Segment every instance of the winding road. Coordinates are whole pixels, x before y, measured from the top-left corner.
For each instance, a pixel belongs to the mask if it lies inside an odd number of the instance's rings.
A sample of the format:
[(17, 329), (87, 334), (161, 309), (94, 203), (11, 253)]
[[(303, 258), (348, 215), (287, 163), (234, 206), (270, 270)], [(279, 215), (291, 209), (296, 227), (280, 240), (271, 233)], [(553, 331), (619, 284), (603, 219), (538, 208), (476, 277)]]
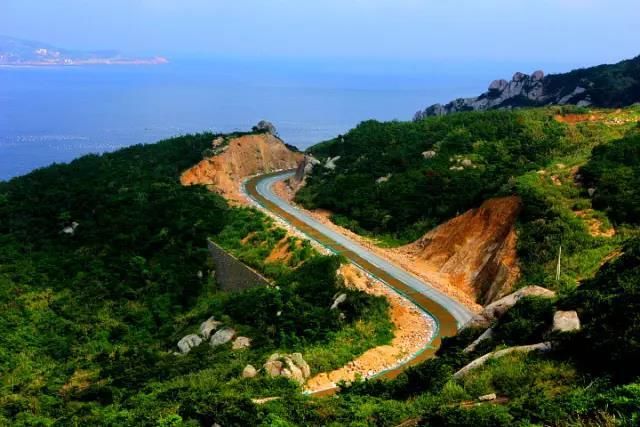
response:
[[(253, 177), (244, 182), (244, 191), (254, 202), (284, 220), (310, 238), (337, 254), (344, 256), (359, 267), (406, 297), (433, 317), (438, 327), (430, 344), (406, 364), (413, 365), (433, 356), (439, 346), (442, 337), (455, 335), (458, 329), (472, 317), (472, 313), (463, 305), (403, 269), (371, 252), (366, 248), (326, 226), (305, 212), (293, 206), (274, 193), (273, 186), (276, 182), (288, 179), (295, 173), (289, 170)], [(384, 373), (390, 376), (396, 376), (404, 366)]]

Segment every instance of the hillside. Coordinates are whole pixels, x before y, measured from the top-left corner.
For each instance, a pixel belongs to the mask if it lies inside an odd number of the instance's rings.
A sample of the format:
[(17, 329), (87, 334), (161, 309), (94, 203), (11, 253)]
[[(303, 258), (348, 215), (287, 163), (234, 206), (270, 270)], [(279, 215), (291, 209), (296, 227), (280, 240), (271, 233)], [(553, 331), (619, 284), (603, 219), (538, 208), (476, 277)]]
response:
[[(108, 154), (85, 156), (65, 165), (53, 165), (0, 184), (0, 372), (0, 425), (142, 425), (257, 425), (265, 417), (251, 400), (275, 395), (300, 400), (301, 384), (312, 375), (337, 369), (371, 348), (391, 343), (393, 327), (386, 298), (369, 295), (354, 287), (347, 287), (338, 274), (342, 260), (318, 253), (308, 242), (289, 235), (269, 218), (255, 209), (229, 207), (223, 198), (200, 185), (182, 186), (179, 175), (202, 160), (202, 155), (220, 135), (202, 134), (185, 136), (153, 144), (136, 146)], [(271, 284), (232, 294), (218, 289), (207, 246), (208, 237), (267, 277)], [(343, 295), (339, 309), (331, 309), (337, 295)]]
[[(302, 395), (301, 382), (312, 375), (318, 383), (345, 369), (357, 381), (352, 359), (384, 344), (396, 345), (391, 333), (392, 323), (412, 314), (401, 308), (388, 317), (388, 300), (361, 292), (372, 287), (370, 280), (345, 272), (338, 257), (324, 256), (255, 209), (228, 206), (222, 197), (200, 185), (182, 186), (180, 175), (211, 155), (212, 142), (227, 135), (192, 135), (48, 167), (0, 184), (0, 370), (0, 425), (276, 426), (451, 425), (459, 426), (566, 425), (635, 425), (640, 405), (638, 329), (640, 304), (638, 223), (640, 146), (639, 109), (581, 111), (554, 109), (532, 111), (469, 113), (411, 123), (365, 123), (345, 136), (313, 148), (317, 161), (298, 197), (307, 204), (337, 199), (335, 220), (395, 244), (441, 225), (407, 248), (441, 266), (469, 262), (473, 247), (486, 240), (499, 254), (512, 245), (514, 215), (521, 279), (517, 286), (545, 284), (558, 292), (538, 288), (497, 300), (481, 313), (483, 319), (443, 342), (436, 356), (390, 380), (344, 383), (340, 394), (327, 398)], [(206, 248), (208, 237), (268, 278), (272, 285), (232, 294), (218, 291)], [(374, 214), (388, 193), (407, 213), (397, 225), (388, 216), (404, 210), (390, 211), (361, 226), (359, 216), (364, 207)], [(553, 280), (559, 242), (564, 251), (560, 282)], [(427, 192), (412, 193), (411, 180), (433, 180)], [(450, 247), (460, 247), (465, 258), (458, 262)], [(337, 311), (331, 309), (341, 294), (347, 295)], [(424, 195), (433, 205), (414, 206)], [(504, 239), (490, 243), (484, 233)]]
[(582, 107), (620, 108), (640, 102), (640, 56), (614, 64), (574, 70), (570, 72), (545, 76), (543, 71), (536, 71), (530, 75), (519, 72), (515, 73), (510, 81), (502, 79), (492, 81), (486, 92), (477, 97), (460, 98), (444, 105), (436, 104), (416, 113), (414, 120), (420, 120), (426, 117), (444, 115), (464, 111), (481, 111), (495, 109), (507, 109), (521, 107), (535, 107), (553, 105), (574, 105)]
[(81, 51), (65, 49), (49, 45), (45, 43), (35, 41), (23, 40), (5, 36), (0, 36), (0, 66), (40, 66), (63, 65), (67, 66), (74, 65), (150, 65), (164, 64), (169, 61), (164, 57), (145, 58), (127, 57), (116, 51)]
[[(365, 122), (345, 135), (313, 147), (308, 152), (317, 159), (311, 173), (305, 178), (306, 184), (296, 195), (296, 200), (308, 209), (326, 209), (335, 223), (388, 245), (416, 242), (413, 247), (422, 247), (431, 237), (423, 235), (438, 225), (480, 205), (489, 198), (517, 195), (522, 201), (522, 208), (515, 224), (517, 235), (516, 246), (521, 271), (520, 284), (548, 284), (556, 288), (554, 261), (562, 241), (565, 266), (560, 282), (571, 284), (594, 273), (602, 260), (619, 246), (622, 237), (614, 232), (599, 201), (602, 194), (585, 191), (593, 185), (583, 180), (577, 171), (589, 160), (593, 147), (637, 133), (640, 110), (633, 108), (618, 111), (596, 110), (586, 113), (574, 109), (556, 107), (548, 109), (467, 113), (431, 118), (418, 122)], [(421, 259), (427, 260), (441, 272), (447, 270), (464, 275), (469, 265), (452, 261), (446, 268), (446, 259), (468, 259), (462, 247), (469, 236), (464, 232), (457, 243), (452, 240), (438, 251), (424, 253), (414, 250), (410, 253), (423, 268), (430, 269)], [(490, 235), (470, 246), (479, 260), (491, 256), (483, 251), (497, 235)], [(477, 229), (466, 221), (460, 224), (473, 235), (483, 233), (483, 227), (478, 222)], [(500, 274), (495, 268), (488, 282), (471, 286), (490, 286)], [(481, 293), (476, 295), (478, 301), (492, 300)], [(454, 239), (455, 234), (447, 232), (445, 238)], [(471, 285), (462, 281), (459, 286), (463, 289)], [(510, 224), (503, 220), (496, 223)]]

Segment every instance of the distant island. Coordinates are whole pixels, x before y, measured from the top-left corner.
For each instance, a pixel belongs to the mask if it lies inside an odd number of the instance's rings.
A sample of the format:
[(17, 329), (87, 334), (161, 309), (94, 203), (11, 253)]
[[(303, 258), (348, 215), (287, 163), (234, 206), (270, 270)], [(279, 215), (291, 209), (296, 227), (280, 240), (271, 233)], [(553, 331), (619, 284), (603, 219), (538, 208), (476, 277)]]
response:
[(0, 66), (69, 66), (92, 65), (159, 65), (169, 63), (168, 59), (160, 56), (145, 58), (123, 56), (120, 52), (110, 50), (102, 51), (76, 51), (55, 47), (41, 42), (22, 40), (5, 36), (0, 36)]

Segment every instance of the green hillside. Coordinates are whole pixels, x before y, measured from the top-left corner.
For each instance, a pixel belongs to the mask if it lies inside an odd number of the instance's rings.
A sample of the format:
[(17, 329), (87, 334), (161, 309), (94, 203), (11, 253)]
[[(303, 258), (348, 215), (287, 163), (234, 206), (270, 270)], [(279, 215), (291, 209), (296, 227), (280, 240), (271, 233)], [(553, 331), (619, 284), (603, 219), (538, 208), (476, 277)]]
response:
[[(594, 156), (600, 155), (601, 146), (625, 138), (633, 140), (640, 132), (637, 121), (640, 116), (640, 109), (633, 107), (618, 112), (605, 110), (591, 112), (573, 107), (461, 113), (414, 122), (364, 122), (345, 135), (312, 147), (309, 152), (322, 161), (307, 179), (307, 184), (295, 198), (307, 208), (322, 208), (333, 212), (333, 221), (355, 231), (378, 239), (382, 245), (412, 242), (438, 224), (480, 204), (489, 197), (517, 194), (523, 198), (524, 206), (519, 222), (520, 248), (524, 271), (523, 283), (556, 285), (553, 261), (561, 243), (566, 253), (567, 268), (563, 282), (571, 284), (594, 273), (602, 259), (621, 244), (628, 220), (620, 217), (608, 218), (600, 200), (605, 191), (598, 191), (593, 201), (587, 193), (589, 174), (585, 172), (584, 182), (576, 178), (596, 147)], [(621, 232), (614, 238), (595, 237), (588, 229), (590, 221), (600, 221), (602, 229), (609, 229), (613, 220)], [(334, 158), (335, 168), (325, 167), (328, 158)]]

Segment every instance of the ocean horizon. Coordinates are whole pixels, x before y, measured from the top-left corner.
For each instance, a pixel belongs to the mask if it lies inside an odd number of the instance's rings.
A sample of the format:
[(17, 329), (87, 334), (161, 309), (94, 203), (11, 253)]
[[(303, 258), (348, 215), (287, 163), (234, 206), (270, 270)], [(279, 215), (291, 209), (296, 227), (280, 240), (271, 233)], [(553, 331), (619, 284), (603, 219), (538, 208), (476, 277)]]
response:
[(347, 66), (337, 61), (320, 66), (316, 63), (282, 64), (276, 61), (267, 62), (231, 60), (204, 61), (182, 60), (159, 66), (108, 66), (0, 68), (0, 180), (5, 180), (53, 163), (67, 162), (85, 154), (106, 152), (141, 143), (148, 143), (188, 133), (246, 131), (261, 119), (272, 121), (285, 142), (303, 149), (346, 132), (364, 120), (410, 120), (416, 111), (434, 103), (481, 92), (497, 71), (486, 68), (484, 72), (465, 67), (429, 66), (422, 67), (369, 65)]

